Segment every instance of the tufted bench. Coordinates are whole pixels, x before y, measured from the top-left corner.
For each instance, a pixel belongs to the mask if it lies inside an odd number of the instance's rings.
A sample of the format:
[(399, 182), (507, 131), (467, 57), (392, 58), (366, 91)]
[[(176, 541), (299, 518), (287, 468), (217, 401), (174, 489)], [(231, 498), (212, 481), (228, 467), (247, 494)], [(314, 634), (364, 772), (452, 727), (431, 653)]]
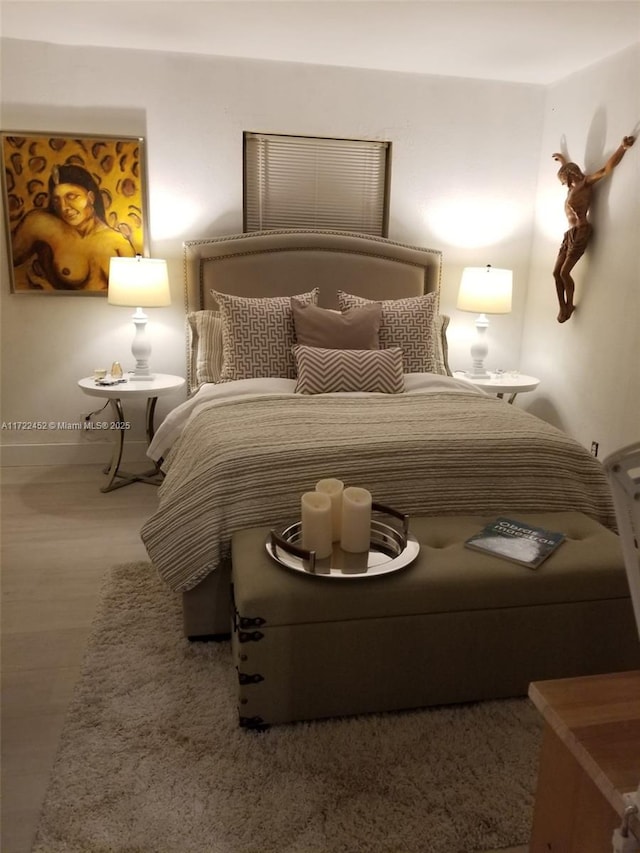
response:
[(493, 517), (412, 518), (410, 528), (422, 547), (416, 562), (398, 572), (365, 579), (339, 580), (307, 576), (279, 566), (267, 555), (264, 545), (269, 528), (256, 528), (235, 533), (232, 544), (232, 585), (234, 605), (233, 655), (238, 674), (238, 705), (241, 725), (255, 727), (291, 721), (525, 695), (531, 681), (632, 669), (640, 665), (640, 650), (618, 536), (580, 513), (516, 513), (514, 517), (538, 527), (564, 531), (568, 540), (536, 570), (464, 548), (463, 542)]

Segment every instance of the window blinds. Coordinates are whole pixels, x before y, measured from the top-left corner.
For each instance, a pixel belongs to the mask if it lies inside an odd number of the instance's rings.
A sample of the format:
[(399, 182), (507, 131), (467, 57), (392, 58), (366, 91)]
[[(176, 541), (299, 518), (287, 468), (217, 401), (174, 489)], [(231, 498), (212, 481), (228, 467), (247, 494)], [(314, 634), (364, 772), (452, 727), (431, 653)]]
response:
[(386, 142), (379, 142), (250, 133), (244, 133), (244, 231), (288, 228), (307, 228), (345, 230), (381, 236), (387, 235), (388, 165), (390, 144)]

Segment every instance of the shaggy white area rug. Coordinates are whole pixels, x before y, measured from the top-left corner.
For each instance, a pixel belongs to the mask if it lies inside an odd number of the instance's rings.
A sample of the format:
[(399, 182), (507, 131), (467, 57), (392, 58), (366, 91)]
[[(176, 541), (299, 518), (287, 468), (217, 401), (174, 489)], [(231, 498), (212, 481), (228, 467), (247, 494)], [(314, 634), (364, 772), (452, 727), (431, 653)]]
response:
[(395, 714), (371, 715), (274, 727), (263, 734), (238, 728), (230, 644), (192, 644), (182, 637), (180, 598), (165, 587), (148, 563), (117, 566), (107, 578), (80, 680), (72, 700), (42, 814), (34, 850), (38, 853), (323, 853), (463, 853), (528, 843), (541, 727), (539, 716), (527, 699), (489, 702)]

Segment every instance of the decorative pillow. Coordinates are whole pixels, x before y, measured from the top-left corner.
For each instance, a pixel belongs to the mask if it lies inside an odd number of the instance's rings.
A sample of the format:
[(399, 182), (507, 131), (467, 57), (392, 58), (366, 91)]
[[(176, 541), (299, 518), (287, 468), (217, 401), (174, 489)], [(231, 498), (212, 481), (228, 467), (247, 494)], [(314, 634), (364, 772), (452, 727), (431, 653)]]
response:
[(302, 304), (296, 297), (291, 298), (297, 343), (308, 346), (335, 349), (379, 349), (378, 335), (381, 322), (382, 306), (375, 302), (362, 306), (350, 308), (343, 312), (338, 312), (311, 304)]
[[(437, 293), (433, 292), (422, 296), (380, 301), (382, 308), (382, 320), (379, 333), (380, 348), (400, 347), (403, 352), (405, 373), (428, 372), (437, 373), (436, 344), (436, 315)], [(343, 310), (353, 307), (368, 304), (370, 300), (338, 290), (338, 306)]]
[(295, 391), (304, 394), (356, 391), (384, 393), (398, 393), (404, 391), (403, 358), (402, 350), (396, 347), (380, 350), (330, 349), (296, 345), (293, 349), (298, 371), (298, 378)]
[(222, 319), (219, 312), (208, 310), (189, 312), (187, 316), (190, 332), (190, 349), (189, 353), (190, 375), (190, 391), (195, 391), (201, 384), (218, 382), (221, 374), (223, 359)]
[(436, 373), (443, 375), (453, 376), (448, 361), (448, 344), (446, 332), (451, 318), (447, 315), (438, 315), (436, 319), (436, 328), (437, 332), (436, 341)]
[[(295, 330), (290, 297), (263, 297), (255, 298), (235, 296), (210, 290), (220, 309), (223, 334), (223, 363), (220, 382), (261, 377), (273, 377), (296, 378), (295, 363), (292, 350), (295, 340)], [(295, 296), (304, 304), (317, 302), (318, 289)]]

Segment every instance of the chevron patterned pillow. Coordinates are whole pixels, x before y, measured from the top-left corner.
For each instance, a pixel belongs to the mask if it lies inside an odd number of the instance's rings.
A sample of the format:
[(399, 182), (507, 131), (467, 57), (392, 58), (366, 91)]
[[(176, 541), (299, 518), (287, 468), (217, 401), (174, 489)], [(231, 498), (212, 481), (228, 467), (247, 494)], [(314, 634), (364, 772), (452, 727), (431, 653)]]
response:
[[(438, 364), (437, 330), (436, 326), (437, 292), (432, 292), (422, 296), (393, 300), (379, 300), (382, 307), (382, 320), (379, 332), (379, 343), (381, 348), (400, 347), (403, 352), (405, 373), (429, 372), (434, 373), (442, 372)], [(343, 311), (349, 308), (366, 304), (373, 301), (339, 290), (337, 294), (339, 308)]]
[[(245, 379), (273, 377), (295, 378), (296, 374), (292, 347), (295, 342), (295, 329), (290, 297), (241, 297), (210, 290), (218, 305), (222, 320), (223, 348), (223, 361), (220, 382)], [(295, 295), (301, 303), (316, 303), (318, 289), (309, 292)]]
[(404, 391), (403, 354), (401, 348), (395, 347), (382, 350), (338, 350), (296, 345), (293, 350), (298, 372), (298, 376), (295, 392), (305, 394), (313, 394), (337, 392), (354, 392), (400, 393)]

